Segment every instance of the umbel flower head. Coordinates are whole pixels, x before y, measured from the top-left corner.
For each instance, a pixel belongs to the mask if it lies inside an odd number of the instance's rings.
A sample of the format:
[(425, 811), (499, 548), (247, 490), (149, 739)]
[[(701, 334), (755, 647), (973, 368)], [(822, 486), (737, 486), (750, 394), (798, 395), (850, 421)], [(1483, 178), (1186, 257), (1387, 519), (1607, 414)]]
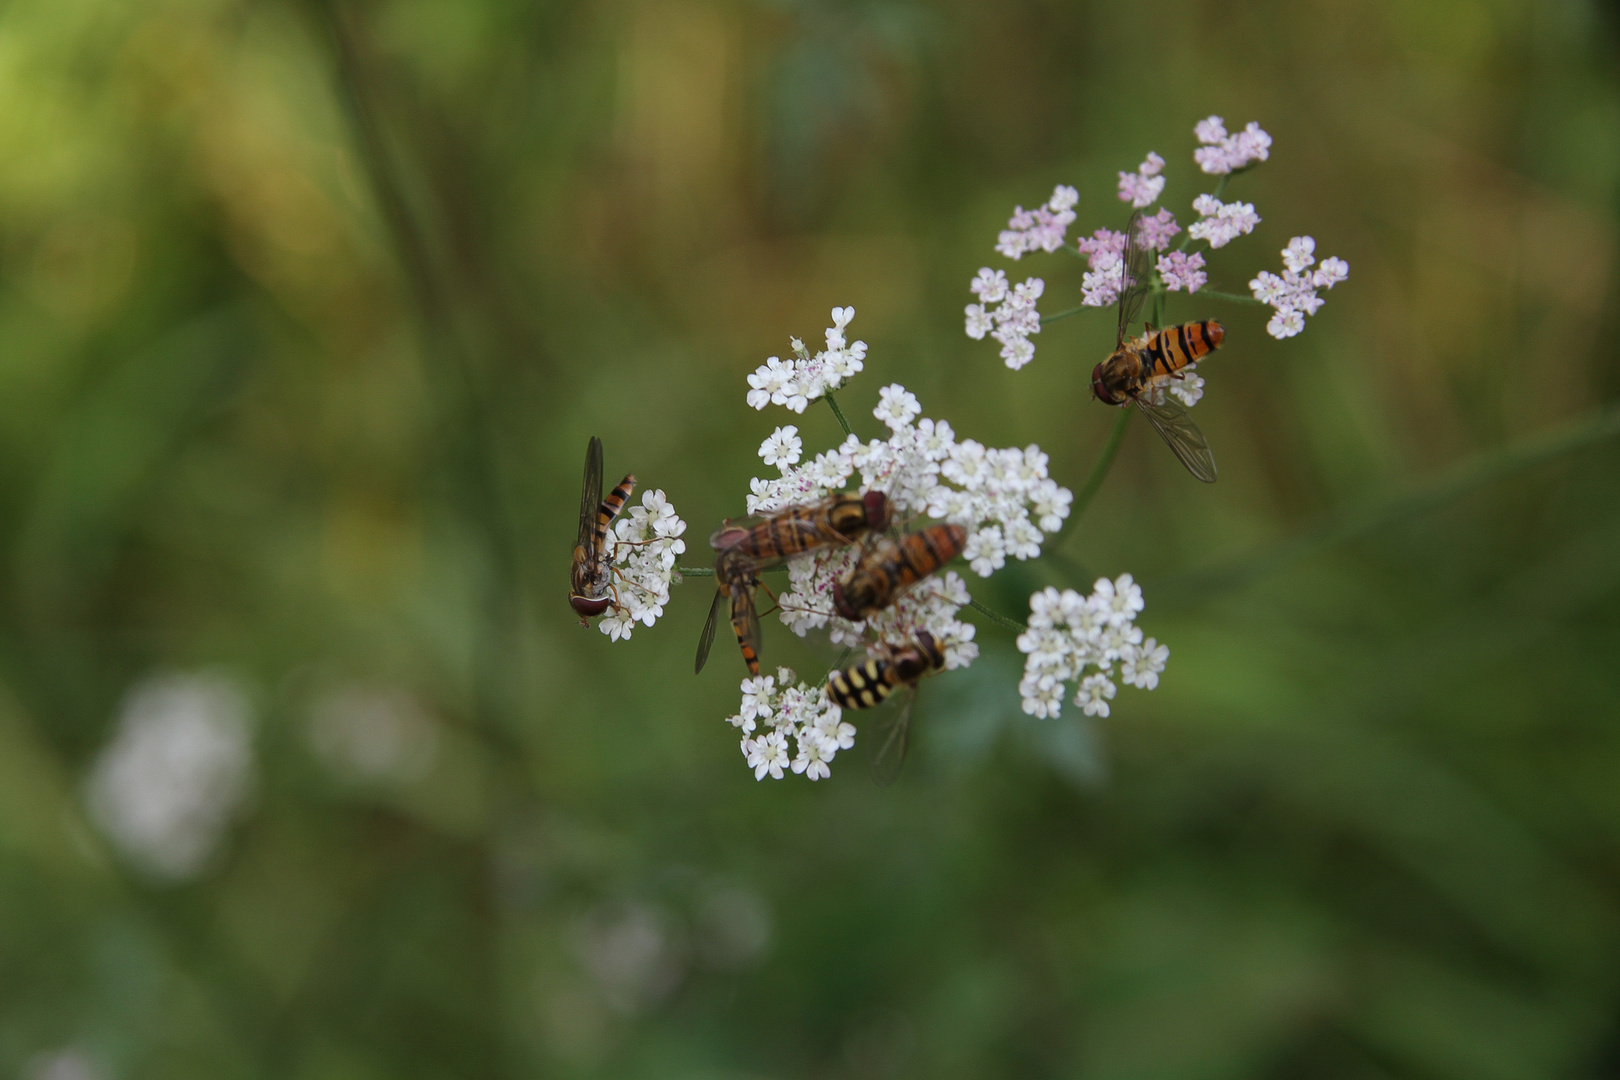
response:
[(662, 490), (644, 491), (640, 506), (631, 506), (617, 521), (606, 539), (616, 580), (616, 603), (599, 622), (599, 628), (613, 640), (628, 639), (636, 622), (652, 627), (668, 602), (671, 582), (677, 577), (676, 558), (685, 551), (684, 532), (687, 525), (676, 513)]
[[(1215, 192), (1198, 194), (1191, 205), (1198, 218), (1184, 228), (1168, 208), (1146, 213), (1162, 196), (1167, 182), (1165, 158), (1151, 151), (1133, 172), (1118, 172), (1117, 197), (1131, 207), (1144, 211), (1137, 242), (1156, 254), (1150, 286), (1155, 291), (1197, 293), (1209, 284), (1208, 255), (1251, 233), (1262, 221), (1253, 203), (1219, 198), (1228, 178), (1269, 159), (1273, 138), (1254, 121), (1230, 134), (1220, 116), (1209, 116), (1194, 125), (1199, 144), (1192, 156), (1202, 173), (1221, 178)], [(984, 266), (969, 285), (978, 301), (965, 307), (965, 333), (976, 341), (988, 336), (1001, 344), (1000, 356), (1014, 371), (1028, 364), (1035, 355), (1033, 336), (1041, 331), (1042, 318), (1035, 305), (1047, 288), (1044, 279), (1032, 277), (1013, 287), (1003, 271)], [(1317, 292), (1345, 279), (1349, 267), (1340, 259), (1325, 260), (1314, 273), (1305, 273), (1309, 251), (1299, 251), (1295, 245), (1312, 242), (1306, 236), (1291, 243), (1283, 275), (1263, 273), (1251, 283), (1252, 295), (1276, 309), (1267, 331), (1279, 339), (1296, 335), (1322, 302)], [(1013, 259), (1034, 251), (1056, 251), (1063, 247), (1068, 226), (1076, 220), (1076, 188), (1060, 185), (1047, 205), (1038, 211), (1017, 210), (996, 243), (996, 251)], [(1105, 308), (1118, 303), (1126, 236), (1106, 227), (1078, 239), (1072, 251), (1084, 256), (1087, 264), (1081, 283), (1079, 306)], [(1159, 388), (1191, 405), (1201, 397), (1201, 389), (1186, 387)], [(1188, 250), (1193, 243), (1203, 243), (1205, 250)], [(1186, 234), (1173, 250), (1174, 237)]]
[[(918, 398), (898, 383), (881, 388), (871, 415), (890, 431), (886, 439), (863, 440), (851, 434), (840, 444), (807, 459), (797, 426), (778, 427), (760, 446), (760, 457), (781, 475), (753, 479), (746, 506), (750, 514), (769, 515), (846, 490), (882, 491), (895, 518), (916, 526), (925, 518), (962, 527), (968, 532), (963, 554), (973, 572), (986, 578), (1011, 560), (1038, 558), (1046, 535), (1057, 531), (1068, 515), (1073, 495), (1048, 475), (1048, 456), (1037, 446), (994, 448), (958, 435), (947, 421), (922, 417)], [(921, 631), (930, 634), (943, 655), (946, 670), (967, 666), (977, 658), (976, 627), (957, 616), (972, 600), (962, 575), (945, 568), (921, 580), (864, 621), (850, 621), (836, 613), (833, 588), (865, 554), (861, 543), (820, 547), (788, 559), (789, 588), (780, 596), (780, 621), (800, 637), (825, 629), (831, 642), (879, 657), (910, 645)], [(842, 719), (820, 685), (809, 686), (779, 672), (775, 678), (744, 680), (742, 708), (730, 721), (746, 735), (742, 751), (759, 778), (781, 776), (786, 768), (818, 779), (838, 749), (852, 745), (854, 727)], [(778, 722), (756, 736), (755, 727), (765, 711)], [(834, 309), (841, 328), (853, 317), (853, 308)]]
[(1049, 588), (1031, 596), (1028, 630), (1018, 638), (1018, 647), (1026, 656), (1025, 673), (1020, 685), (1023, 712), (1040, 717), (1058, 717), (1069, 684), (1079, 681), (1073, 702), (1087, 715), (1107, 717), (1118, 688), (1113, 679), (1146, 690), (1155, 689), (1169, 654), (1168, 648), (1144, 636), (1133, 620), (1144, 608), (1143, 592), (1128, 573), (1114, 580), (1098, 579), (1090, 596)]

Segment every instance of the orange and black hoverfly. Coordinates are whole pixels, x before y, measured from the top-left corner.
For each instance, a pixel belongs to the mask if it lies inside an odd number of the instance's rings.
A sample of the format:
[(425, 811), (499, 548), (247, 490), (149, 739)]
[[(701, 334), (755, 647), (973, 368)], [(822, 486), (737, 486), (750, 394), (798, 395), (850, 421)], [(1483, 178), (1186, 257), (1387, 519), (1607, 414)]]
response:
[(588, 445), (583, 482), (578, 536), (572, 557), (570, 603), (584, 625), (588, 625), (588, 619), (618, 605), (612, 582), (612, 566), (606, 550), (606, 533), (634, 490), (636, 480), (633, 474), (628, 475), (603, 499), (602, 494), (603, 449), (600, 438), (592, 437)]
[(863, 663), (829, 673), (826, 685), (827, 696), (845, 710), (869, 709), (882, 703), (902, 686), (911, 689), (898, 714), (888, 725), (872, 761), (873, 776), (880, 783), (889, 783), (898, 775), (909, 745), (909, 728), (917, 683), (924, 677), (945, 667), (945, 655), (928, 631), (918, 630), (910, 644), (902, 648), (890, 648), (884, 655), (869, 658)]
[(864, 533), (881, 531), (889, 524), (890, 508), (886, 495), (878, 490), (858, 494), (849, 493), (830, 496), (815, 503), (787, 509), (750, 524), (727, 522), (709, 540), (717, 554), (715, 568), (717, 591), (700, 639), (694, 670), (702, 672), (713, 641), (721, 608), (728, 605), (733, 628), (750, 674), (759, 675), (760, 624), (753, 597), (759, 585), (758, 571), (819, 547), (856, 542)]
[(861, 621), (871, 614), (889, 606), (900, 592), (950, 561), (963, 550), (967, 539), (967, 528), (954, 524), (941, 524), (927, 527), (897, 539), (885, 537), (864, 550), (858, 562), (833, 587), (834, 608), (840, 616), (851, 621)]
[(1145, 323), (1142, 337), (1128, 339), (1128, 327), (1140, 310), (1150, 283), (1149, 250), (1139, 239), (1139, 226), (1142, 216), (1139, 210), (1129, 220), (1122, 259), (1116, 346), (1110, 356), (1093, 368), (1091, 388), (1095, 397), (1110, 406), (1136, 405), (1191, 474), (1202, 482), (1215, 482), (1218, 471), (1206, 439), (1183, 406), (1164, 394), (1165, 381), (1182, 378), (1181, 369), (1220, 348), (1225, 331), (1218, 321), (1206, 320), (1155, 330)]

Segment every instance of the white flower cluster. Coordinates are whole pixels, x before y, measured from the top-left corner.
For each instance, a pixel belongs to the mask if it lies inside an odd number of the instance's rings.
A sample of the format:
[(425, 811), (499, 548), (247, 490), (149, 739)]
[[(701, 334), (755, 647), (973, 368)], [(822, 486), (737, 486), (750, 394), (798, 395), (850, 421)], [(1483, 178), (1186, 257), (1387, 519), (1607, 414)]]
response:
[(1253, 204), (1240, 202), (1222, 203), (1209, 194), (1201, 194), (1193, 201), (1193, 208), (1201, 215), (1201, 219), (1187, 228), (1191, 237), (1205, 240), (1213, 250), (1222, 247), (1239, 236), (1249, 234), (1262, 219), (1256, 213)]
[(1001, 355), (1008, 367), (1017, 371), (1034, 357), (1034, 345), (1028, 340), (1029, 335), (1041, 332), (1041, 318), (1035, 304), (1044, 291), (1044, 280), (1032, 277), (1011, 288), (1003, 271), (982, 267), (969, 288), (981, 301), (966, 306), (966, 334), (975, 340), (982, 340), (987, 334), (1002, 344)]
[[(776, 675), (743, 679), (740, 712), (726, 720), (744, 734), (740, 747), (749, 767), (753, 768), (758, 781), (767, 775), (780, 780), (788, 769), (813, 781), (830, 776), (829, 764), (840, 750), (853, 747), (856, 728), (842, 720), (842, 709), (829, 699), (824, 686), (810, 686), (798, 680), (792, 669), (779, 668)], [(795, 752), (790, 756), (789, 739)]]
[(1164, 189), (1166, 178), (1161, 175), (1165, 162), (1161, 156), (1151, 151), (1135, 173), (1118, 172), (1118, 198), (1137, 208), (1144, 208), (1156, 201)]
[[(1046, 589), (1031, 596), (1028, 630), (1017, 639), (1019, 650), (1026, 654), (1025, 674), (1020, 684), (1023, 712), (1042, 718), (1059, 716), (1068, 683), (1080, 678), (1074, 701), (1086, 715), (1107, 716), (1118, 688), (1114, 681), (1116, 662), (1120, 681), (1147, 690), (1155, 689), (1170, 652), (1167, 647), (1144, 637), (1134, 621), (1144, 607), (1141, 590), (1127, 573), (1115, 580), (1099, 579), (1088, 597), (1071, 590)], [(1083, 674), (1088, 667), (1096, 669), (1089, 675)]]
[(650, 628), (662, 614), (668, 600), (671, 581), (675, 577), (677, 556), (685, 551), (684, 532), (687, 524), (675, 513), (663, 490), (644, 491), (640, 506), (633, 506), (621, 515), (606, 540), (616, 579), (616, 603), (599, 622), (599, 628), (613, 640), (628, 639), (637, 620)]
[(177, 881), (198, 876), (249, 791), (253, 763), (251, 706), (237, 681), (214, 672), (151, 676), (131, 689), (123, 703), (112, 740), (100, 752), (88, 780), (87, 795), (90, 816), (123, 855), (152, 875)]
[(999, 234), (996, 250), (1007, 257), (1017, 261), (1024, 253), (1038, 250), (1054, 252), (1063, 246), (1068, 225), (1077, 218), (1073, 208), (1078, 201), (1078, 193), (1074, 187), (1058, 184), (1045, 206), (1028, 211), (1018, 206), (1009, 220), (1008, 227)]
[(794, 356), (786, 361), (774, 356), (747, 377), (751, 389), (747, 397), (748, 405), (762, 411), (767, 404), (778, 404), (802, 415), (810, 401), (820, 397), (862, 370), (867, 347), (863, 341), (847, 342), (844, 330), (854, 315), (854, 307), (833, 308), (831, 315), (834, 325), (825, 331), (825, 349), (811, 356), (803, 342), (796, 338), (790, 339)]
[(1280, 276), (1263, 271), (1249, 283), (1253, 297), (1274, 307), (1274, 314), (1267, 325), (1268, 334), (1280, 340), (1296, 335), (1304, 328), (1305, 318), (1316, 313), (1325, 301), (1316, 294), (1319, 288), (1330, 288), (1348, 278), (1348, 263), (1336, 257), (1325, 258), (1313, 272), (1315, 242), (1312, 237), (1293, 237), (1283, 252), (1284, 273)]
[(1202, 146), (1194, 154), (1195, 160), (1204, 173), (1219, 175), (1227, 174), (1268, 158), (1272, 139), (1256, 122), (1251, 122), (1241, 131), (1234, 135), (1228, 135), (1221, 117), (1213, 115), (1195, 125), (1195, 134)]

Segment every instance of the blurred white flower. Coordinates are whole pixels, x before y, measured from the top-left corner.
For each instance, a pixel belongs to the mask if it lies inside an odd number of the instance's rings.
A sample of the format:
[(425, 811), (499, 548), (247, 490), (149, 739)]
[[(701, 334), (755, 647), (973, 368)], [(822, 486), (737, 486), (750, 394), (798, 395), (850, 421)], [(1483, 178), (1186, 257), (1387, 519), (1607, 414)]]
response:
[(590, 974), (602, 999), (611, 1009), (622, 1014), (633, 1014), (658, 1005), (674, 991), (684, 976), (680, 944), (675, 935), (672, 920), (663, 909), (642, 903), (600, 904), (582, 919), (573, 932), (575, 951), (582, 966)]
[(635, 622), (651, 627), (662, 614), (676, 570), (677, 556), (685, 551), (683, 535), (687, 525), (676, 513), (661, 489), (644, 491), (640, 506), (632, 506), (619, 517), (606, 539), (615, 574), (616, 605), (599, 621), (599, 628), (613, 640), (629, 639)]
[(111, 740), (98, 755), (88, 779), (87, 797), (90, 816), (125, 858), (153, 876), (180, 881), (198, 876), (249, 791), (253, 758), (250, 704), (238, 681), (220, 673), (180, 673), (149, 676), (130, 689), (122, 703)]
[(737, 970), (752, 967), (765, 957), (770, 948), (772, 933), (771, 913), (765, 898), (753, 889), (737, 886), (726, 886), (711, 890), (700, 899), (694, 912), (694, 929), (700, 957), (712, 967)]
[(401, 783), (420, 778), (430, 772), (437, 755), (439, 732), (436, 724), (414, 697), (401, 689), (354, 684), (337, 688), (320, 696), (310, 710), (309, 741), (318, 758), (335, 773), (365, 780)]
[(107, 1075), (85, 1051), (76, 1046), (39, 1053), (25, 1065), (22, 1071), (23, 1080), (102, 1080)]

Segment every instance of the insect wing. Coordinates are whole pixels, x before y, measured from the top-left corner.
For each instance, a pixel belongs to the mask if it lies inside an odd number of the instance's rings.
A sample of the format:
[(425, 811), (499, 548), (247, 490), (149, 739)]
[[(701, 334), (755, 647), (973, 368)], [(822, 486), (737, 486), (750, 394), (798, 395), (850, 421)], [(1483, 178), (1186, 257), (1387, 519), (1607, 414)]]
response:
[(701, 673), (706, 663), (713, 643), (720, 614), (724, 604), (724, 593), (717, 589), (701, 634), (695, 661), (694, 673)]
[(879, 743), (871, 764), (871, 770), (874, 781), (881, 786), (888, 786), (896, 780), (902, 770), (909, 743), (909, 729), (917, 691), (914, 685), (904, 691), (904, 700), (898, 704), (898, 708), (889, 710), (890, 718), (879, 726), (877, 732)]
[(589, 441), (584, 473), (577, 545), (588, 552), (592, 550), (595, 522), (602, 498), (603, 448), (601, 440), (593, 436)]
[(1119, 315), (1116, 348), (1128, 338), (1128, 328), (1136, 319), (1149, 289), (1150, 275), (1149, 263), (1150, 251), (1140, 240), (1141, 210), (1136, 210), (1127, 223), (1125, 245), (1122, 255), (1118, 311)]
[(1212, 452), (1205, 437), (1184, 407), (1168, 399), (1162, 404), (1151, 404), (1139, 396), (1135, 402), (1161, 437), (1193, 476), (1202, 482), (1213, 483), (1218, 476)]

